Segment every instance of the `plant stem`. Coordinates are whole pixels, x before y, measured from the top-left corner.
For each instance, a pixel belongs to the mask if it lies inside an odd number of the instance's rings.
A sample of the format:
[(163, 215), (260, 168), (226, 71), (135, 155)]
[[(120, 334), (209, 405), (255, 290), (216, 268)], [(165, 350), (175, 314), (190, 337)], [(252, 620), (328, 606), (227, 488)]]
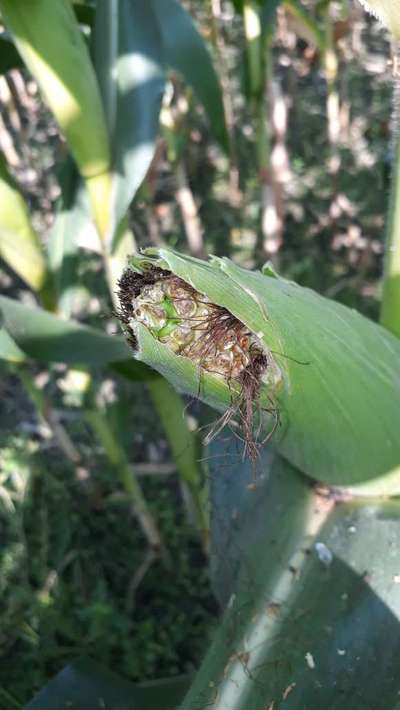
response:
[(243, 11), (248, 61), (249, 87), (252, 99), (256, 128), (256, 155), (260, 185), (260, 221), (263, 249), (271, 258), (275, 258), (282, 244), (283, 218), (283, 211), (282, 186), (276, 173), (275, 165), (272, 159), (272, 116), (274, 102), (272, 40), (272, 33), (269, 27), (263, 34), (259, 9), (254, 3), (249, 1), (244, 6)]
[(102, 446), (110, 462), (114, 468), (125, 490), (129, 496), (132, 503), (133, 512), (136, 516), (150, 547), (156, 551), (160, 551), (162, 547), (161, 537), (142, 491), (124, 451), (120, 445), (116, 436), (103, 413), (93, 409), (85, 411), (85, 416), (87, 420)]
[(177, 183), (177, 189), (175, 193), (176, 200), (179, 206), (190, 252), (194, 256), (198, 258), (205, 258), (204, 244), (203, 239), (203, 231), (193, 193), (190, 187), (183, 159), (182, 158), (176, 162), (175, 171)]
[(68, 460), (75, 464), (81, 463), (81, 455), (70, 437), (68, 433), (60, 422), (49, 400), (42, 391), (36, 384), (28, 369), (23, 365), (13, 365), (12, 370), (19, 378), (41, 417), (50, 429), (59, 447), (63, 452)]
[(229, 68), (226, 59), (226, 49), (223, 34), (219, 27), (222, 16), (221, 0), (209, 0), (209, 13), (211, 32), (211, 39), (215, 53), (216, 67), (220, 78), (226, 125), (229, 142), (229, 202), (232, 207), (239, 207), (242, 203), (243, 196), (240, 190), (240, 171), (235, 132), (235, 111), (229, 74)]
[(338, 61), (334, 39), (334, 29), (331, 14), (331, 7), (329, 2), (324, 13), (325, 35), (325, 43), (324, 50), (322, 54), (323, 65), (327, 86), (327, 92), (326, 107), (328, 130), (328, 138), (330, 146), (329, 172), (334, 175), (338, 172), (340, 165), (340, 155), (338, 149), (338, 144), (340, 133), (340, 104), (339, 95), (337, 87)]
[(189, 494), (189, 505), (193, 510), (196, 526), (201, 534), (204, 548), (207, 549), (208, 545), (209, 519), (206, 507), (207, 495), (207, 490), (202, 478), (196, 454), (194, 436), (188, 427), (185, 417), (184, 406), (181, 398), (166, 380), (162, 379), (155, 382), (150, 381), (148, 385), (152, 399), (167, 436), (180, 478), (184, 488), (184, 495), (187, 503), (188, 497), (185, 493), (185, 487)]
[[(263, 248), (267, 255), (276, 265), (278, 253), (283, 241), (283, 185), (280, 173), (283, 154), (287, 155), (284, 145), (286, 110), (283, 100), (280, 96), (282, 110), (275, 113), (284, 117), (283, 125), (278, 125), (279, 121), (273, 119), (279, 96), (278, 84), (273, 82), (272, 34), (268, 32), (265, 37), (265, 60), (264, 97), (259, 99), (258, 130), (258, 158), (261, 187), (261, 229), (263, 241)], [(275, 156), (279, 156), (278, 162)]]
[[(383, 290), (380, 319), (382, 325), (400, 338), (400, 135), (398, 129), (398, 121), (400, 117), (400, 111), (396, 110), (397, 114), (394, 121), (396, 146), (392, 173), (391, 190), (387, 223), (387, 229)], [(395, 95), (400, 92), (398, 83), (395, 87)]]
[(254, 0), (244, 0), (243, 9), (243, 18), (246, 43), (247, 66), (248, 72), (249, 89), (252, 97), (258, 97), (262, 91), (263, 85), (262, 39), (262, 30), (259, 5)]

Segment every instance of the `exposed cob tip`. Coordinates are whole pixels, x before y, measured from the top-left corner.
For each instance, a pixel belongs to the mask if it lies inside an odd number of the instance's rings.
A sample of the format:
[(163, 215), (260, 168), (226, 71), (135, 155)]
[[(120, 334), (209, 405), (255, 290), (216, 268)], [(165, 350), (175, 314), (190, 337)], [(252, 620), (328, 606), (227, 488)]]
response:
[[(232, 392), (231, 403), (218, 423), (218, 430), (238, 416), (247, 454), (252, 460), (258, 455), (258, 446), (254, 439), (253, 430), (255, 408), (259, 405), (261, 385), (270, 362), (270, 355), (257, 335), (225, 308), (212, 302), (208, 296), (198, 291), (184, 280), (168, 271), (154, 266), (150, 266), (141, 273), (128, 268), (123, 274), (119, 282), (119, 298), (121, 307), (118, 314), (129, 342), (136, 353), (137, 347), (136, 331), (138, 323), (144, 326), (153, 337), (176, 355), (189, 359), (203, 374), (209, 373), (223, 380)], [(275, 427), (278, 422), (277, 409), (273, 406), (267, 410), (274, 415)]]

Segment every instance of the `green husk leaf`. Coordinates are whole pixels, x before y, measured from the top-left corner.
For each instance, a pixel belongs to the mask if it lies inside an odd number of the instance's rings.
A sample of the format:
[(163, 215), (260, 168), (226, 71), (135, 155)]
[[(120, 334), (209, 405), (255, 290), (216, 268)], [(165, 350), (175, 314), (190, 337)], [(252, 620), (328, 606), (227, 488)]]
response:
[[(130, 263), (135, 270), (152, 264), (169, 270), (209, 297), (212, 302), (226, 308), (260, 338), (271, 353), (281, 375), (280, 382), (275, 375), (263, 388), (265, 396), (270, 396), (279, 408), (282, 425), (274, 438), (281, 454), (299, 469), (313, 478), (337, 486), (350, 486), (352, 490), (371, 494), (400, 492), (400, 438), (397, 433), (400, 414), (400, 342), (381, 327), (352, 310), (288, 281), (241, 269), (227, 259), (212, 258), (210, 264), (165, 249), (149, 249)], [(154, 339), (144, 326), (137, 326), (138, 351), (136, 356), (159, 371), (180, 390), (202, 399), (218, 409), (225, 409), (231, 397), (231, 391), (221, 378), (205, 373), (181, 356), (170, 353), (165, 346)]]
[(92, 327), (86, 326), (72, 320), (65, 320), (39, 308), (28, 307), (9, 298), (0, 296), (0, 322), (6, 335), (1, 341), (0, 354), (6, 359), (17, 361), (22, 358), (20, 353), (43, 362), (62, 362), (76, 366), (93, 367), (110, 366), (128, 379), (137, 380), (154, 379), (154, 373), (143, 364), (132, 361), (129, 350), (123, 338), (109, 335)]

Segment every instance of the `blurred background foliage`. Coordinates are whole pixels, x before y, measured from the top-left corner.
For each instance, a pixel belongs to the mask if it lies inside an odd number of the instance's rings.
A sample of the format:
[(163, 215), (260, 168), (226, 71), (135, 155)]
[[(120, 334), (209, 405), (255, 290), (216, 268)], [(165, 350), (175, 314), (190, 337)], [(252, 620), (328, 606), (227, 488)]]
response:
[[(0, 148), (1, 152), (0, 275), (1, 293), (28, 308), (38, 303), (61, 318), (71, 318), (111, 335), (119, 333), (112, 297), (125, 255), (137, 247), (168, 245), (196, 256), (227, 255), (242, 267), (257, 268), (269, 258), (283, 275), (377, 319), (383, 256), (383, 231), (389, 181), (391, 94), (390, 42), (383, 28), (351, 0), (286, 0), (261, 7), (251, 0), (181, 0), (187, 14), (180, 23), (153, 1), (153, 11), (160, 14), (161, 42), (169, 70), (155, 77), (154, 102), (165, 84), (159, 125), (136, 126), (142, 141), (158, 135), (132, 182), (129, 167), (117, 198), (118, 221), (131, 204), (107, 259), (88, 215), (84, 190), (69, 158), (65, 139), (4, 28), (0, 37)], [(78, 361), (81, 330), (66, 356), (52, 357), (42, 344), (41, 358), (27, 361), (15, 344), (2, 342), (0, 430), (0, 608), (0, 708), (19, 708), (65, 664), (85, 654), (134, 681), (179, 674), (194, 670), (208, 645), (218, 613), (207, 570), (207, 523), (201, 503), (208, 476), (207, 454), (201, 451), (201, 429), (212, 417), (205, 407), (176, 398), (144, 369), (121, 373), (130, 353), (108, 357), (121, 365), (119, 374), (112, 368)], [(137, 94), (131, 106), (112, 101), (106, 81), (109, 57), (101, 32), (107, 19), (104, 3), (97, 3), (104, 25), (95, 19), (96, 2), (73, 4), (86, 44), (92, 51), (114, 149), (128, 119), (144, 105)], [(18, 233), (24, 235), (24, 248), (16, 253), (5, 206), (19, 216)], [(217, 88), (204, 47), (208, 47), (223, 94)], [(124, 87), (124, 65), (120, 63), (120, 82)], [(42, 260), (40, 253), (48, 254), (49, 269)], [(36, 335), (42, 326), (31, 321)], [(258, 20), (262, 34), (253, 31)]]

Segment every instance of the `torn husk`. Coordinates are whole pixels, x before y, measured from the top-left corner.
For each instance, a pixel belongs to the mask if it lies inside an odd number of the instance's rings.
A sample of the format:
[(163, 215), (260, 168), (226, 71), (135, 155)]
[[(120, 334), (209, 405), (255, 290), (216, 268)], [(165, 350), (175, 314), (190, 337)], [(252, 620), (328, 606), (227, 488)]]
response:
[[(120, 319), (136, 357), (151, 365), (169, 379), (180, 390), (224, 410), (213, 432), (236, 420), (245, 445), (245, 453), (252, 459), (256, 458), (259, 444), (255, 440), (254, 431), (255, 419), (259, 427), (262, 411), (272, 415), (272, 433), (279, 421), (278, 412), (273, 399), (273, 386), (282, 378), (271, 353), (256, 334), (224, 307), (212, 301), (208, 295), (199, 291), (183, 279), (139, 256), (123, 274), (119, 283)], [(265, 394), (262, 398), (262, 385), (267, 385)]]

